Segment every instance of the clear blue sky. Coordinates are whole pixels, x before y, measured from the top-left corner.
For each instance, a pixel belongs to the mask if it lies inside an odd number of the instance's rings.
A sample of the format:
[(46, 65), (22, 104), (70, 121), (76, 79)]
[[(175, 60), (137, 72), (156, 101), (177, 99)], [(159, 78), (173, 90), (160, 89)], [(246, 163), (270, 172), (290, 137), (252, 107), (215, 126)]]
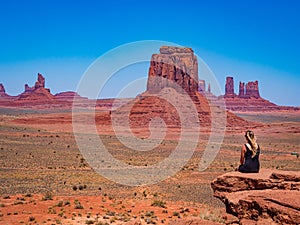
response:
[(226, 75), (232, 75), (235, 79), (236, 93), (239, 80), (245, 81), (259, 80), (260, 89), (262, 97), (281, 105), (289, 105), (300, 106), (299, 90), (300, 78), (300, 1), (295, 0), (269, 1), (244, 0), (210, 1), (170, 1), (154, 0), (150, 1), (126, 0), (82, 0), (78, 1), (34, 0), (19, 1), (9, 0), (2, 0), (0, 10), (0, 83), (4, 83), (7, 92), (13, 96), (22, 92), (25, 84), (33, 85), (39, 71), (46, 76), (46, 84), (54, 93), (75, 89), (83, 73), (92, 61), (109, 50), (125, 43), (143, 40), (159, 40), (168, 41), (191, 47), (212, 68), (223, 89)]

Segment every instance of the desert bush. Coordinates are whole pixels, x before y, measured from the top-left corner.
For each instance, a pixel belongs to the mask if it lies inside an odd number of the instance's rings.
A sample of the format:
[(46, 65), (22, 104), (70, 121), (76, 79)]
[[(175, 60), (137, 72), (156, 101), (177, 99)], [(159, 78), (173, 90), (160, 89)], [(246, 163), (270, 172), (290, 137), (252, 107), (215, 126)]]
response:
[(93, 220), (87, 220), (86, 219), (85, 224), (94, 224), (96, 222)]
[(74, 203), (75, 203), (75, 207), (73, 208), (78, 209), (83, 209), (83, 207), (79, 201), (77, 200), (75, 200)]
[(151, 205), (151, 206), (155, 206), (165, 208), (167, 207), (165, 205), (166, 203), (160, 200), (155, 200)]
[(70, 201), (68, 200), (66, 200), (64, 204), (65, 206), (70, 205)]
[(176, 211), (174, 211), (173, 214), (173, 216), (178, 216), (176, 217), (180, 218), (180, 213)]
[(41, 199), (44, 200), (42, 201), (53, 200), (53, 196), (51, 192), (47, 192), (43, 198)]
[(63, 201), (61, 200), (55, 205), (58, 207), (62, 207), (63, 205)]
[(29, 221), (32, 221), (30, 222), (35, 221), (35, 217), (31, 216), (29, 217)]

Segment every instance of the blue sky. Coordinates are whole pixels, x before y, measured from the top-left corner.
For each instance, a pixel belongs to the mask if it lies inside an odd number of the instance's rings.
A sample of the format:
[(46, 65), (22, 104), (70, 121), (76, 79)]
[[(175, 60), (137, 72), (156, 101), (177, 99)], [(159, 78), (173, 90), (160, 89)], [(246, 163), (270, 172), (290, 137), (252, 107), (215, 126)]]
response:
[[(236, 93), (239, 81), (246, 81), (258, 80), (262, 97), (280, 105), (289, 105), (300, 106), (299, 90), (300, 78), (300, 13), (300, 1), (295, 0), (283, 1), (230, 0), (194, 1), (170, 1), (106, 0), (68, 1), (44, 0), (10, 1), (2, 0), (0, 10), (0, 83), (4, 84), (8, 93), (12, 95), (18, 94), (23, 91), (24, 83), (34, 84), (38, 71), (46, 76), (46, 84), (54, 93), (75, 89), (83, 73), (95, 59), (111, 49), (130, 42), (145, 40), (163, 40), (190, 47), (211, 67), (223, 90), (226, 76), (231, 74), (235, 79)], [(110, 97), (111, 93), (107, 93), (102, 97)], [(143, 76), (147, 75), (146, 67)], [(149, 60), (153, 52), (149, 52)]]

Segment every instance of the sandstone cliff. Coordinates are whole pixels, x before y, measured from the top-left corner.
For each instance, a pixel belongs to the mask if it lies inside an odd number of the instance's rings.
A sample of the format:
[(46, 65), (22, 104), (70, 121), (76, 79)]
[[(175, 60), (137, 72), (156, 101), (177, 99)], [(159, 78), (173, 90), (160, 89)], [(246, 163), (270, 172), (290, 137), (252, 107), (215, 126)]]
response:
[(214, 191), (214, 196), (222, 200), (226, 207), (226, 211), (238, 217), (241, 224), (300, 224), (300, 207), (299, 203), (300, 193), (300, 171), (285, 171), (262, 169), (259, 173), (245, 174), (237, 172), (233, 172), (227, 173), (219, 177), (212, 182), (211, 185)]
[(151, 93), (157, 93), (165, 87), (169, 87), (176, 88), (176, 84), (184, 90), (189, 93), (193, 93), (198, 90), (198, 65), (197, 58), (194, 54), (192, 48), (188, 48), (172, 47), (164, 46), (160, 48), (160, 54), (153, 54), (151, 60), (151, 64), (149, 70), (148, 76), (147, 91)]

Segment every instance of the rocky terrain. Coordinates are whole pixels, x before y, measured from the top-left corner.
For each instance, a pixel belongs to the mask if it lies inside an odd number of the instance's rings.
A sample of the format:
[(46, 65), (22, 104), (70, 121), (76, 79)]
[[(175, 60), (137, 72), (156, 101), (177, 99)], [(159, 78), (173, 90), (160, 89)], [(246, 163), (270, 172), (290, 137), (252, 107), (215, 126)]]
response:
[(214, 196), (222, 200), (226, 207), (226, 211), (238, 217), (241, 224), (246, 224), (246, 221), (251, 220), (261, 223), (269, 224), (273, 223), (280, 224), (300, 224), (300, 207), (299, 203), (300, 191), (300, 172), (263, 169), (258, 173), (251, 173), (245, 174), (238, 172), (233, 172), (227, 173), (215, 179), (211, 184), (214, 191)]

